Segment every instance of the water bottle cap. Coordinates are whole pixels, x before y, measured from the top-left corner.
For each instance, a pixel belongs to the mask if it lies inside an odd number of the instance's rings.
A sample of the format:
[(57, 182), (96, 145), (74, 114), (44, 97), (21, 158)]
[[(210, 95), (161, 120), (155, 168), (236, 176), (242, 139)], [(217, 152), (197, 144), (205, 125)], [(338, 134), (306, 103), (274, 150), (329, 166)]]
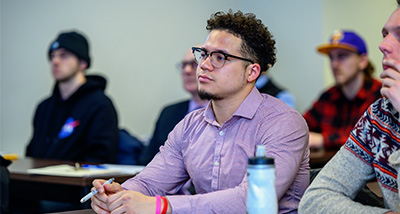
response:
[(251, 165), (259, 165), (263, 164), (272, 165), (274, 164), (274, 159), (270, 157), (253, 157), (248, 159), (248, 164)]

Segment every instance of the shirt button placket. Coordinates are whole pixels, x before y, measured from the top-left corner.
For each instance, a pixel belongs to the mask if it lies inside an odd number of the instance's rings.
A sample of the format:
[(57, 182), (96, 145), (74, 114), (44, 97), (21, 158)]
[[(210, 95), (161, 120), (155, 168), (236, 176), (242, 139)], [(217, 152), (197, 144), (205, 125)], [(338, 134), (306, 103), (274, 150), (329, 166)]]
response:
[(218, 134), (219, 136), (216, 142), (216, 147), (214, 153), (214, 164), (212, 172), (212, 178), (213, 176), (212, 183), (212, 191), (214, 191), (218, 190), (218, 185), (220, 166), (220, 162), (219, 162), (221, 154), (221, 148), (223, 143), (223, 139), (224, 131), (219, 131)]

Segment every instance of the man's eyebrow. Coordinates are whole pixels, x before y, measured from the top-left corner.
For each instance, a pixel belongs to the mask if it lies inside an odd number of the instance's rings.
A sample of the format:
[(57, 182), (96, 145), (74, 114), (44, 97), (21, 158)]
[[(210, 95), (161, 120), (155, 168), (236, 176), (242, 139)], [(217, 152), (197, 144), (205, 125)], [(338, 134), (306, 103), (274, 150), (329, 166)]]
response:
[(231, 54), (229, 53), (225, 50), (219, 49), (217, 49), (211, 52), (223, 53), (226, 54)]
[(222, 49), (218, 49), (218, 48), (212, 51), (210, 51), (206, 48), (205, 47), (201, 47), (202, 49), (209, 53), (213, 52), (227, 54), (231, 55), (231, 54), (227, 52), (228, 51)]
[[(384, 32), (388, 32), (390, 28), (388, 30), (388, 28), (384, 26), (382, 29), (382, 34)], [(400, 31), (400, 26), (396, 26), (396, 27), (391, 28), (395, 31)]]

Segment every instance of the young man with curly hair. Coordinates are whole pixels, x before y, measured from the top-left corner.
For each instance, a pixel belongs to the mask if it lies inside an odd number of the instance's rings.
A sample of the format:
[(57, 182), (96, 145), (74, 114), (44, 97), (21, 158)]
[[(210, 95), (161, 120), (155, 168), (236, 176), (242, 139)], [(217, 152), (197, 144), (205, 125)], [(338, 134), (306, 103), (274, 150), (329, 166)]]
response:
[[(92, 208), (98, 213), (121, 213), (131, 211), (142, 213), (246, 213), (247, 182), (246, 171), (248, 158), (254, 156), (257, 144), (265, 144), (267, 155), (275, 159), (276, 177), (276, 189), (280, 213), (296, 212), (299, 201), (309, 182), (308, 147), (308, 129), (304, 120), (300, 114), (274, 97), (259, 93), (254, 84), (261, 72), (265, 71), (275, 63), (275, 43), (269, 31), (255, 15), (229, 11), (229, 13), (217, 12), (208, 21), (207, 28), (210, 32), (202, 48), (192, 47), (194, 57), (198, 64), (197, 71), (198, 90), (201, 98), (210, 100), (209, 105), (205, 108), (191, 112), (176, 126), (159, 152), (141, 173), (120, 185), (116, 183), (103, 185), (104, 180), (94, 180), (93, 185), (100, 192), (92, 198)], [(196, 195), (174, 195), (190, 178), (195, 188)]]

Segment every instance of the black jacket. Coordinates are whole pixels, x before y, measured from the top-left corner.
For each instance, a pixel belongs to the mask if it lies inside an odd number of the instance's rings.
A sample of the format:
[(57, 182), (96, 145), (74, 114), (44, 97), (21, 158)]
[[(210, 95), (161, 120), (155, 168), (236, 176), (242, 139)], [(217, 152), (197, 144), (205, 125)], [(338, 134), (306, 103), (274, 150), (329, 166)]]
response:
[(168, 106), (163, 109), (157, 121), (153, 135), (149, 145), (145, 148), (140, 156), (139, 160), (139, 164), (143, 165), (147, 165), (159, 151), (159, 147), (163, 145), (167, 139), (168, 135), (179, 122), (184, 118), (188, 111), (189, 107), (189, 100), (188, 100), (174, 104)]
[(87, 82), (80, 87), (77, 91), (66, 100), (61, 100), (58, 84), (55, 85), (52, 96), (40, 103), (36, 110), (33, 122), (34, 133), (26, 151), (26, 156), (49, 159), (80, 161), (86, 161), (102, 163), (114, 163), (116, 159), (116, 155), (118, 146), (118, 121), (117, 114), (112, 102), (104, 93), (106, 85), (106, 81), (102, 76), (87, 76)]
[(282, 91), (284, 90), (278, 86), (273, 82), (271, 78), (270, 78), (268, 82), (262, 87), (258, 89), (260, 93), (265, 93), (270, 95), (276, 97), (276, 95)]

